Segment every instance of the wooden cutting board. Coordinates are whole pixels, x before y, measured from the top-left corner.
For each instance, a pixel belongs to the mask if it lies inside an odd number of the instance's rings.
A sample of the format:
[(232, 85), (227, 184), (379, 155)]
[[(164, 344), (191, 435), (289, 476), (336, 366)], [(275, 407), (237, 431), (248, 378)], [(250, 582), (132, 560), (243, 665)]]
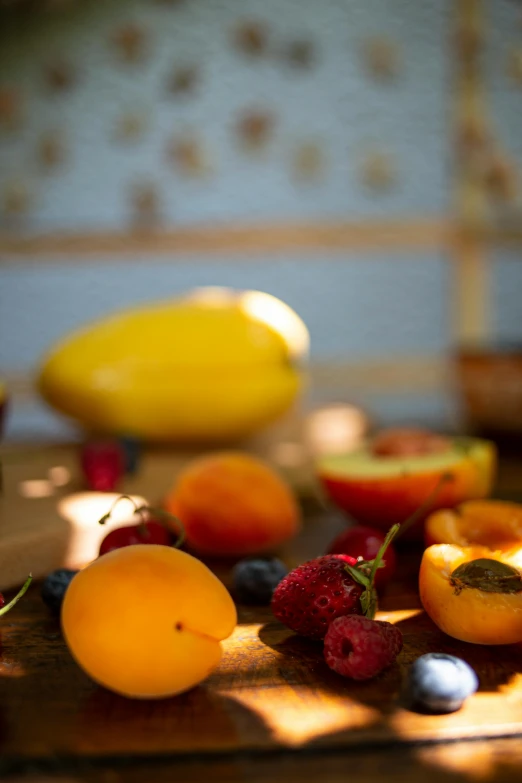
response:
[[(58, 623), (49, 615), (39, 596), (39, 584), (34, 584), (21, 602), (0, 623), (2, 650), (0, 657), (0, 772), (21, 757), (27, 760), (145, 758), (201, 759), (240, 753), (271, 754), (282, 751), (353, 748), (353, 752), (396, 744), (406, 747), (418, 742), (522, 736), (522, 646), (482, 647), (457, 642), (442, 634), (421, 610), (417, 592), (419, 552), (408, 548), (400, 553), (398, 577), (383, 596), (381, 618), (398, 624), (404, 635), (404, 648), (394, 666), (373, 681), (357, 684), (332, 673), (323, 662), (321, 644), (298, 638), (272, 619), (269, 609), (239, 608), (239, 624), (231, 638), (224, 642), (222, 663), (205, 683), (183, 695), (168, 700), (135, 702), (115, 695), (95, 685), (77, 668), (64, 644)], [(52, 548), (45, 549), (47, 532), (54, 530), (61, 545), (53, 550), (65, 563), (71, 550), (71, 523), (57, 512), (57, 505), (80, 492), (72, 449), (56, 449), (43, 457), (6, 469), (6, 490), (2, 510), (2, 568), (8, 567), (6, 542), (42, 556), (38, 568), (50, 565)], [(418, 715), (402, 707), (400, 698), (401, 680), (409, 664), (418, 656), (429, 651), (442, 651), (461, 656), (476, 669), (481, 687), (460, 712), (445, 716)], [(280, 553), (290, 567), (322, 552), (343, 526), (338, 516), (316, 510), (306, 515), (303, 533)], [(156, 454), (144, 463), (141, 475), (125, 488), (153, 501), (160, 497), (183, 458)], [(49, 497), (31, 498), (20, 496), (20, 481), (49, 479), (50, 466), (70, 470), (68, 483), (54, 488)], [(209, 563), (226, 585), (230, 585), (231, 563)], [(90, 522), (76, 523), (92, 544)], [(30, 564), (19, 557), (20, 574), (25, 575)], [(65, 478), (63, 470), (51, 475)]]
[[(298, 638), (274, 620), (267, 609), (240, 608), (239, 623), (232, 637), (223, 643), (224, 653), (221, 665), (204, 684), (181, 696), (161, 701), (132, 701), (115, 695), (95, 685), (75, 666), (63, 642), (58, 623), (47, 614), (36, 584), (1, 624), (3, 652), (0, 661), (0, 698), (2, 726), (0, 737), (0, 770), (13, 759), (150, 758), (168, 755), (177, 758), (202, 758), (241, 752), (271, 753), (278, 750), (328, 749), (376, 747), (397, 743), (405, 745), (418, 742), (522, 735), (522, 650), (520, 646), (486, 648), (455, 642), (437, 630), (419, 607), (416, 591), (417, 553), (406, 552), (400, 556), (401, 577), (383, 599), (381, 618), (397, 623), (404, 635), (404, 648), (394, 666), (374, 680), (358, 684), (330, 672), (323, 660), (321, 644)], [(401, 679), (409, 664), (418, 656), (429, 651), (443, 651), (461, 656), (477, 670), (481, 687), (460, 712), (444, 716), (419, 715), (402, 707), (400, 699)], [(334, 531), (329, 520), (317, 518), (308, 521), (300, 546), (309, 550)], [(221, 564), (216, 571), (227, 583), (231, 575), (228, 566)]]

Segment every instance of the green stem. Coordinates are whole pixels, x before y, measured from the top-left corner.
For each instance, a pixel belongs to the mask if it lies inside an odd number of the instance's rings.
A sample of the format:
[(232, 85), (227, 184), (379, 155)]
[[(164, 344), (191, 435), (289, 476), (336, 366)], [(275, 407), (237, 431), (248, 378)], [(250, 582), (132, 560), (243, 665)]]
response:
[(398, 534), (401, 527), (401, 524), (395, 524), (388, 532), (382, 545), (373, 561), (369, 577), (370, 586), (373, 586), (375, 575), (382, 561), (386, 551), (389, 546)]
[(32, 581), (32, 575), (30, 574), (22, 587), (16, 596), (7, 604), (0, 609), (0, 616), (6, 614), (20, 599), (24, 595), (28, 589)]
[[(178, 530), (178, 537), (174, 544), (174, 548), (179, 548), (183, 543), (185, 539), (185, 529), (180, 519), (174, 515), (162, 509), (151, 507), (147, 505), (138, 506), (134, 500), (128, 495), (120, 495), (113, 503), (109, 511), (98, 520), (98, 524), (104, 525), (110, 518), (115, 508), (121, 500), (128, 500), (133, 505), (134, 514), (138, 514), (140, 518), (139, 526), (143, 533), (148, 536), (149, 532), (145, 524), (145, 514), (149, 514), (156, 518), (161, 517), (174, 522)], [(165, 525), (170, 531), (170, 526)], [(160, 518), (159, 520), (160, 524), (163, 524)]]
[(453, 479), (453, 474), (449, 473), (443, 473), (440, 477), (435, 486), (423, 502), (404, 522), (399, 525), (399, 530), (395, 537), (398, 537), (404, 534), (404, 532), (422, 518), (433, 504), (441, 490), (443, 485)]

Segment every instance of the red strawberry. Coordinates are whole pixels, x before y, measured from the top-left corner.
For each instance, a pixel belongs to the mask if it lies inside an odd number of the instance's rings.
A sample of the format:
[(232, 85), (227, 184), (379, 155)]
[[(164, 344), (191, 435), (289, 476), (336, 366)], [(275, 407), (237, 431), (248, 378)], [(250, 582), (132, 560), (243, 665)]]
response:
[(338, 617), (350, 614), (358, 614), (373, 619), (377, 606), (377, 597), (374, 585), (375, 576), (389, 545), (400, 529), (400, 525), (396, 524), (390, 529), (375, 558), (369, 562), (343, 554), (333, 554), (320, 557), (306, 563), (290, 572), (279, 584), (274, 592), (271, 606), (274, 616), (297, 633), (315, 639), (323, 639), (330, 623)]
[[(334, 539), (328, 550), (328, 554), (348, 554), (355, 558), (361, 557), (368, 562), (376, 557), (385, 540), (385, 534), (369, 526), (355, 525), (344, 531)], [(380, 568), (376, 571), (375, 580), (376, 587), (380, 588), (392, 578), (396, 569), (396, 554), (391, 544), (387, 549)]]
[(298, 634), (315, 639), (323, 639), (330, 623), (337, 617), (353, 613), (361, 614), (360, 597), (364, 588), (354, 580), (347, 570), (346, 565), (356, 567), (357, 559), (343, 554), (323, 556), (307, 562), (290, 572), (275, 589), (271, 605), (272, 611), (276, 618)]
[(376, 621), (360, 616), (352, 615), (338, 618), (330, 624), (324, 642), (324, 654), (327, 665), (338, 673), (356, 680), (365, 680), (376, 676), (394, 661), (402, 648), (402, 634), (400, 630), (388, 622)]

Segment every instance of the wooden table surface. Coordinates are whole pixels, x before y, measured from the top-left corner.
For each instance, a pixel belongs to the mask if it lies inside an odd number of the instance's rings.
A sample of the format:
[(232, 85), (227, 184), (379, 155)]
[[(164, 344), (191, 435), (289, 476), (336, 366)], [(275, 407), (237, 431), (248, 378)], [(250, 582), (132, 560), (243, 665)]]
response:
[[(298, 638), (274, 620), (268, 609), (239, 608), (239, 623), (233, 636), (225, 642), (222, 663), (206, 682), (186, 694), (168, 700), (136, 702), (115, 695), (95, 685), (75, 666), (62, 640), (59, 625), (40, 600), (38, 584), (33, 584), (25, 598), (1, 621), (0, 690), (0, 779), (36, 783), (83, 781), (226, 781), (366, 781), (370, 783), (388, 781), (520, 781), (522, 777), (522, 646), (485, 648), (459, 643), (440, 633), (421, 610), (415, 585), (420, 552), (411, 548), (401, 551), (399, 577), (383, 596), (380, 615), (400, 625), (404, 635), (404, 649), (396, 664), (378, 678), (366, 683), (354, 683), (331, 672), (323, 662), (320, 644)], [(458, 654), (473, 665), (480, 677), (480, 690), (461, 711), (448, 716), (417, 715), (400, 706), (400, 682), (409, 664), (420, 654), (437, 650)], [(291, 564), (320, 554), (343, 524), (338, 516), (309, 505), (303, 534), (281, 554)], [(503, 460), (499, 495), (515, 499), (522, 484), (518, 456)], [(231, 564), (212, 564), (218, 574), (228, 585)]]

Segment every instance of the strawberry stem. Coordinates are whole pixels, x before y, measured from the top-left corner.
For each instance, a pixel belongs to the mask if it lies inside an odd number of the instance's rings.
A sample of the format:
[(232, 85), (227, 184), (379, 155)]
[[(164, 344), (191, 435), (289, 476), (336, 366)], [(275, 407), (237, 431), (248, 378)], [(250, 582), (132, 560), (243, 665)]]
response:
[(0, 616), (6, 614), (20, 599), (24, 595), (28, 589), (32, 581), (32, 575), (30, 574), (22, 587), (14, 598), (0, 609)]
[[(98, 524), (103, 525), (109, 520), (116, 506), (123, 500), (127, 500), (132, 504), (134, 511), (140, 518), (138, 526), (145, 537), (150, 535), (145, 523), (146, 514), (151, 515), (155, 518), (159, 517), (164, 519), (173, 521), (178, 529), (178, 536), (174, 544), (174, 548), (179, 548), (183, 543), (185, 539), (185, 529), (180, 519), (174, 515), (162, 509), (151, 507), (147, 505), (138, 506), (134, 500), (129, 495), (120, 495), (113, 503), (109, 511), (98, 520)], [(162, 519), (157, 520), (170, 530), (170, 526), (163, 523)]]
[(372, 563), (372, 565), (369, 577), (370, 586), (373, 586), (375, 575), (382, 562), (385, 553), (391, 543), (398, 534), (401, 527), (401, 524), (395, 524), (388, 532), (385, 539)]
[(345, 568), (354, 580), (365, 587), (360, 597), (360, 602), (363, 613), (368, 619), (374, 619), (377, 609), (377, 593), (374, 586), (376, 572), (381, 566), (386, 551), (391, 543), (408, 528), (424, 515), (436, 498), (441, 488), (445, 482), (452, 480), (453, 476), (451, 473), (444, 473), (440, 478), (432, 491), (425, 500), (405, 522), (393, 525), (388, 532), (382, 545), (373, 561), (364, 564), (367, 568), (370, 564), (369, 574), (364, 574), (358, 570), (362, 564), (352, 567), (347, 565)]

